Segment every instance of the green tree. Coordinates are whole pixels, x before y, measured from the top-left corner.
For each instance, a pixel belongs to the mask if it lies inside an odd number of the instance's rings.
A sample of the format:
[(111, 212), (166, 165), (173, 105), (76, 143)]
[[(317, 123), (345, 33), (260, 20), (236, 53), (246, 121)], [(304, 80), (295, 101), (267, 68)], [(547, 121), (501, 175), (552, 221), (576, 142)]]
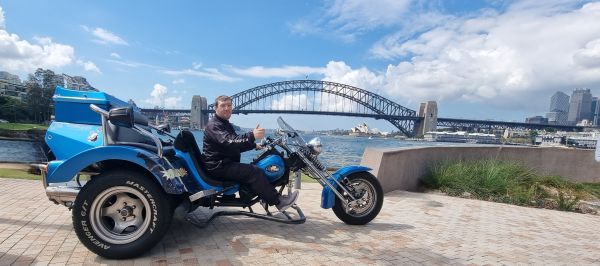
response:
[(34, 74), (30, 74), (26, 83), (28, 87), (27, 103), (30, 108), (29, 114), (33, 121), (40, 123), (42, 123), (50, 120), (50, 117), (53, 112), (51, 102), (52, 104), (52, 96), (57, 85), (58, 86), (64, 86), (64, 83), (62, 75), (57, 75), (52, 71), (39, 68), (35, 72)]
[(11, 97), (4, 96), (0, 96), (0, 119), (8, 120), (14, 123), (20, 121), (29, 120), (26, 104), (19, 100)]

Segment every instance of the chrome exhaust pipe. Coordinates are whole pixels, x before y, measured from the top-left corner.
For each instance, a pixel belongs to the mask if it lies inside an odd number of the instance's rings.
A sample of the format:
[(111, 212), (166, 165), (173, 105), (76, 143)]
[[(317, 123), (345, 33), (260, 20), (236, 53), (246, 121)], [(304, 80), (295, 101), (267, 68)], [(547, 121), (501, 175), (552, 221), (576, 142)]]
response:
[(77, 195), (79, 193), (80, 187), (52, 186), (49, 186), (45, 188), (48, 199), (56, 204), (61, 204), (65, 206), (70, 208), (72, 207)]

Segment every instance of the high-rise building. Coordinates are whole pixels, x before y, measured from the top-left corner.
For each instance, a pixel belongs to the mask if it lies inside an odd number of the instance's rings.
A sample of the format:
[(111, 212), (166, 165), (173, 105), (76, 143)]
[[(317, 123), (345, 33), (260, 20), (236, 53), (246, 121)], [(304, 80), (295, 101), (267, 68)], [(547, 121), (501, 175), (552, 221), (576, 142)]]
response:
[(598, 125), (598, 111), (597, 111), (599, 107), (598, 101), (598, 97), (592, 97), (591, 108), (591, 110), (592, 118), (590, 122), (594, 125)]
[(551, 98), (550, 107), (549, 111), (552, 112), (561, 111), (567, 113), (569, 110), (569, 101), (570, 97), (566, 94), (560, 91), (557, 91)]
[(566, 125), (568, 116), (569, 108), (569, 101), (570, 97), (566, 94), (558, 90), (551, 98), (549, 111), (546, 116), (548, 119), (548, 123), (553, 124), (562, 125)]
[(592, 120), (593, 116), (591, 109), (592, 101), (592, 97), (591, 93), (589, 89), (575, 89), (572, 94), (570, 99), (570, 103), (568, 115), (568, 123), (573, 125), (580, 121), (584, 119)]

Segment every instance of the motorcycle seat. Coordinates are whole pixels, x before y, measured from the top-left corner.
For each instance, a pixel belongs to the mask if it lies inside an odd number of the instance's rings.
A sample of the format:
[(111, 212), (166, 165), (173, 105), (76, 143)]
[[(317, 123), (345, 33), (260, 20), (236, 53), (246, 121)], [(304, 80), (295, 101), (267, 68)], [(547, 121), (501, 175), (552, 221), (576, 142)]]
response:
[(229, 181), (223, 180), (218, 178), (212, 177), (207, 173), (206, 169), (202, 160), (202, 154), (193, 135), (193, 133), (188, 130), (182, 130), (177, 136), (174, 142), (174, 147), (178, 150), (189, 154), (193, 162), (194, 166), (200, 175), (200, 178), (208, 184), (212, 186), (223, 187), (229, 187), (234, 186), (240, 183)]

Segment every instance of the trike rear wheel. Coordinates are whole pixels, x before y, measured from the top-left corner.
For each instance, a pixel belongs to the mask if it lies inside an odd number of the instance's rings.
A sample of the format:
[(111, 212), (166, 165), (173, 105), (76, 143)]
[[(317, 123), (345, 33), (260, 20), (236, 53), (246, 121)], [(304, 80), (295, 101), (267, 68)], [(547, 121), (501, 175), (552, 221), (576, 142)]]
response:
[(95, 177), (84, 186), (79, 193), (74, 203), (72, 215), (74, 228), (79, 239), (88, 249), (101, 256), (113, 259), (120, 259), (136, 257), (149, 250), (160, 241), (163, 236), (168, 230), (171, 220), (171, 208), (168, 196), (161, 187), (147, 176), (137, 172), (120, 170), (103, 173)]

